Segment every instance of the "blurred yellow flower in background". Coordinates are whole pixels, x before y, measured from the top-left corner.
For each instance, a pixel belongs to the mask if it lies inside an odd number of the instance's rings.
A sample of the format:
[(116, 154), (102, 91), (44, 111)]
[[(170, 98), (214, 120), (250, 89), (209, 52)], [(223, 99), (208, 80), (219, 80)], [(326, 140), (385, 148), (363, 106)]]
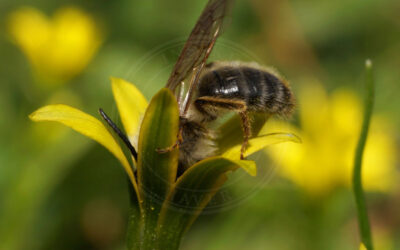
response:
[(12, 39), (27, 57), (33, 68), (35, 74), (41, 79), (53, 82), (64, 82), (80, 73), (88, 64), (98, 49), (102, 39), (100, 31), (92, 17), (76, 7), (65, 7), (58, 10), (51, 19), (50, 19), (37, 9), (30, 7), (22, 7), (9, 15), (8, 20), (8, 28)]
[[(290, 130), (302, 138), (303, 144), (282, 144), (267, 149), (273, 159), (279, 160), (281, 174), (289, 179), (313, 195), (321, 195), (341, 186), (351, 187), (352, 170), (355, 150), (362, 124), (362, 104), (358, 97), (351, 91), (345, 89), (337, 90), (329, 97), (320, 84), (315, 84), (304, 87), (298, 95), (301, 129), (302, 130), (285, 125)], [(387, 123), (378, 116), (373, 116), (363, 160), (363, 182), (366, 190), (383, 192), (388, 191), (395, 185), (397, 174), (395, 167), (396, 156), (395, 145), (391, 131)], [(268, 131), (282, 125), (276, 123), (269, 126)]]

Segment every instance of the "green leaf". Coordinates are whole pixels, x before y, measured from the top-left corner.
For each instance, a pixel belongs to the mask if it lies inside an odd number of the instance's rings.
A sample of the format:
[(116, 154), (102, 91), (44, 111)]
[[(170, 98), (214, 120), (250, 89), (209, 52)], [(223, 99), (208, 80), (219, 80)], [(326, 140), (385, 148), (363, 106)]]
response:
[(157, 249), (178, 249), (181, 237), (191, 225), (221, 186), (227, 180), (226, 173), (240, 167), (232, 161), (221, 157), (214, 157), (203, 160), (197, 163), (191, 167), (178, 179), (163, 205), (158, 222), (159, 226), (158, 239), (159, 246), (154, 247)]
[(178, 159), (178, 150), (176, 149), (167, 153), (158, 153), (156, 150), (166, 148), (176, 143), (179, 125), (179, 114), (178, 105), (173, 94), (169, 90), (164, 88), (154, 96), (149, 105), (144, 116), (140, 131), (138, 147), (138, 168), (137, 174), (140, 193), (143, 200), (144, 224), (144, 234), (142, 238), (142, 247), (149, 250), (154, 240), (154, 231), (157, 224), (158, 215), (160, 211), (162, 202), (163, 202), (176, 179)]

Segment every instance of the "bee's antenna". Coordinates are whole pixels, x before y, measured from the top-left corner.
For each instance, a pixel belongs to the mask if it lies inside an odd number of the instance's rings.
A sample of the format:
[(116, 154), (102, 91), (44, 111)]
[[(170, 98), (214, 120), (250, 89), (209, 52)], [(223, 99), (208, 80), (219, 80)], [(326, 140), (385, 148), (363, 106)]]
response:
[(102, 117), (114, 131), (122, 140), (128, 148), (135, 159), (137, 162), (137, 153), (127, 137), (117, 126), (107, 115), (102, 109), (103, 108), (99, 108), (99, 112)]

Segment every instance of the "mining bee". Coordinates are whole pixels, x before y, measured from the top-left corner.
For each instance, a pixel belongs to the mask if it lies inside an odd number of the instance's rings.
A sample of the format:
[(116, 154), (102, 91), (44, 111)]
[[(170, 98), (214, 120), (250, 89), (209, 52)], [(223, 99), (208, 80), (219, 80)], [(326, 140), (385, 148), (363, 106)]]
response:
[(294, 105), (293, 95), (286, 81), (270, 69), (264, 68), (255, 63), (231, 62), (217, 62), (206, 65), (193, 94), (194, 98), (185, 112), (180, 117), (180, 140), (176, 143), (180, 150), (180, 155), (179, 159), (180, 167), (186, 168), (191, 165), (200, 160), (213, 155), (216, 150), (213, 141), (213, 134), (209, 130), (209, 124), (225, 114), (228, 111), (233, 111), (239, 114), (242, 125), (244, 137), (242, 145), (240, 158), (242, 159), (251, 134), (251, 121), (249, 117), (249, 112), (265, 113), (269, 115), (274, 114), (286, 117), (292, 113)]
[[(180, 128), (176, 143), (167, 148), (157, 150), (160, 154), (179, 148), (179, 167), (180, 173), (196, 162), (213, 155), (217, 150), (213, 140), (215, 136), (209, 129), (209, 125), (228, 111), (233, 111), (239, 114), (244, 134), (240, 158), (243, 158), (251, 134), (251, 121), (248, 116), (250, 112), (262, 113), (268, 115), (290, 116), (294, 108), (294, 98), (287, 81), (274, 71), (254, 63), (230, 62), (220, 62), (206, 63), (222, 27), (223, 20), (234, 0), (209, 0), (185, 44), (166, 85), (176, 96), (180, 111)], [(120, 132), (116, 131), (124, 141), (125, 136)], [(116, 127), (107, 121), (105, 114), (101, 114), (111, 126)], [(188, 86), (184, 85), (188, 79)]]
[[(216, 62), (206, 64), (207, 59), (221, 30), (223, 19), (232, 3), (230, 0), (210, 0), (200, 16), (185, 45), (174, 68), (166, 86), (176, 94), (180, 109), (180, 133), (176, 144), (166, 149), (158, 150), (163, 153), (178, 147), (180, 151), (179, 160), (180, 168), (185, 169), (200, 160), (213, 155), (216, 150), (213, 141), (213, 135), (209, 130), (209, 124), (228, 111), (233, 111), (239, 114), (241, 121), (244, 135), (240, 158), (242, 159), (251, 134), (251, 122), (249, 118), (249, 112), (255, 112), (269, 114), (277, 114), (281, 116), (287, 116), (291, 114), (294, 108), (294, 97), (287, 82), (274, 71), (260, 66), (255, 63), (227, 62)], [(186, 78), (191, 78), (185, 95), (182, 95)]]

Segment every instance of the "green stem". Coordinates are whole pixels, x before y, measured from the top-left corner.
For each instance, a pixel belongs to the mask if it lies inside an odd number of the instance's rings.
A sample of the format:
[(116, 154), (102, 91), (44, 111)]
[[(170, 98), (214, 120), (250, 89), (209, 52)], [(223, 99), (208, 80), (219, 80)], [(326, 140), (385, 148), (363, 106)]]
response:
[(167, 225), (160, 227), (157, 221), (158, 218), (151, 215), (147, 217), (140, 214), (138, 210), (134, 207), (131, 207), (127, 231), (127, 250), (178, 250), (182, 236), (180, 228), (172, 228)]
[(365, 197), (363, 191), (361, 175), (362, 171), (362, 158), (367, 138), (373, 108), (374, 98), (374, 84), (372, 68), (372, 63), (369, 59), (366, 62), (366, 75), (367, 95), (365, 103), (365, 109), (364, 118), (361, 131), (360, 136), (356, 150), (355, 155), (353, 174), (353, 188), (358, 214), (359, 227), (360, 231), (361, 237), (362, 242), (368, 250), (373, 250), (371, 231), (368, 216)]

